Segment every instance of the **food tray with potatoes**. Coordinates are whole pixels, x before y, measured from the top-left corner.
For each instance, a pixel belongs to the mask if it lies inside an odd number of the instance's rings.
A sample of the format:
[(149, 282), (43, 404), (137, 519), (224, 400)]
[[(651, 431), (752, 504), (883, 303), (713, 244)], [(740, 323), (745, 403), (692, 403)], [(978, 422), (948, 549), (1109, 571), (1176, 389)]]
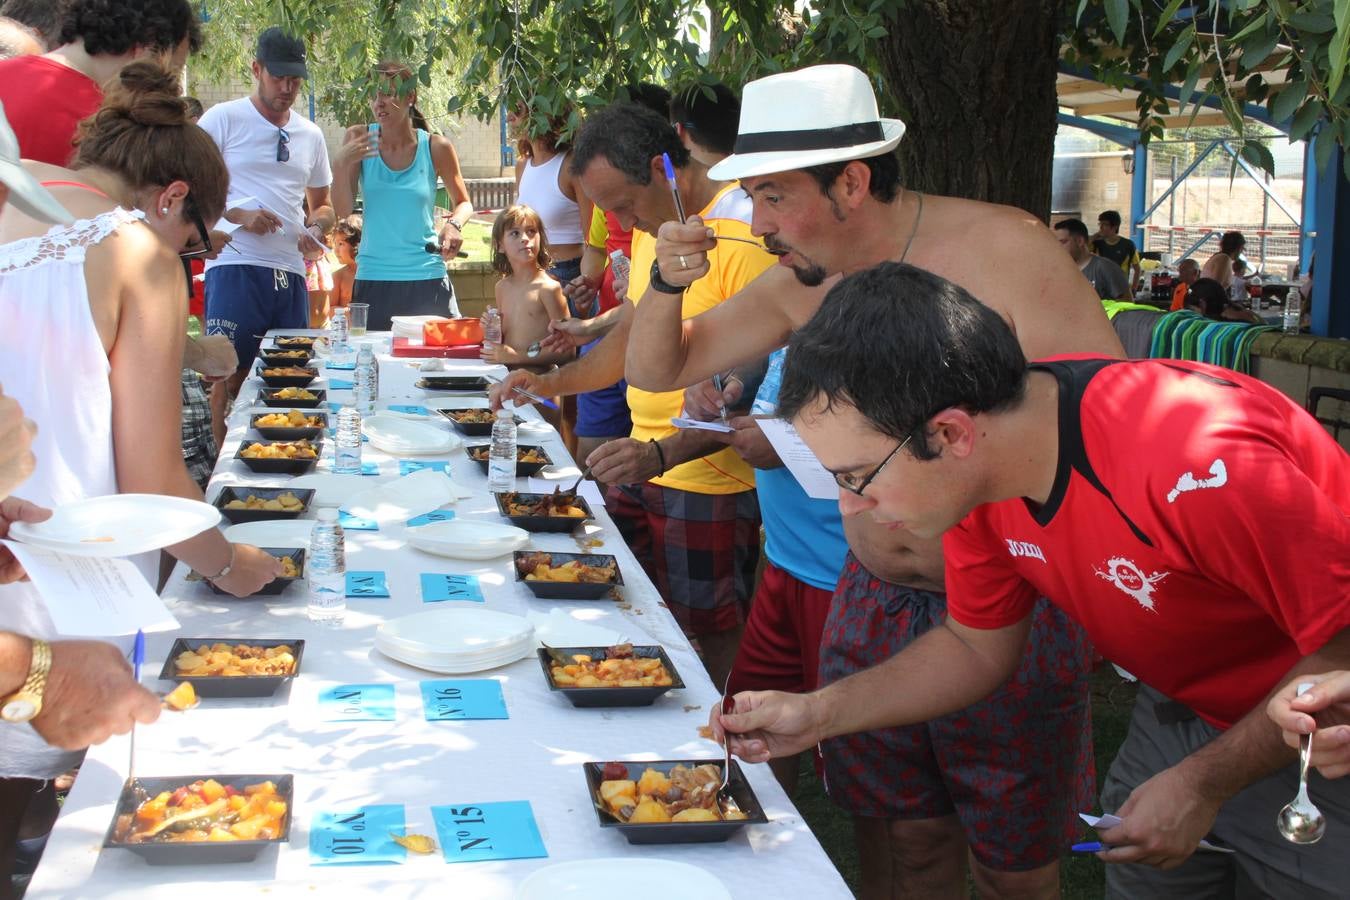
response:
[(279, 389), (264, 389), (259, 392), (259, 401), (262, 405), (275, 408), (280, 407), (296, 407), (302, 409), (310, 409), (319, 407), (326, 399), (326, 390), (309, 390), (304, 388), (288, 387)]
[(297, 519), (308, 510), (317, 491), (310, 489), (262, 488), (237, 486), (224, 487), (215, 498), (214, 504), (225, 518), (234, 523), (279, 519)]
[(584, 496), (554, 493), (504, 492), (493, 494), (499, 512), (518, 527), (531, 532), (570, 532), (583, 523), (595, 518)]
[(161, 680), (191, 683), (200, 697), (260, 697), (272, 695), (283, 683), (296, 677), (300, 669), (305, 641), (298, 639), (267, 639), (179, 638), (173, 644), (159, 676)]
[(190, 865), (245, 862), (255, 859), (263, 849), (289, 842), (294, 790), (293, 775), (220, 774), (195, 776), (140, 777), (128, 779), (117, 801), (113, 819), (102, 847), (127, 850), (143, 857), (151, 865)]
[(299, 366), (305, 366), (311, 361), (313, 354), (311, 349), (301, 348), (287, 348), (265, 347), (260, 350), (259, 357), (265, 366), (272, 367)]
[(250, 417), (250, 425), (265, 439), (271, 440), (290, 441), (306, 439), (311, 440), (320, 438), (329, 425), (329, 416), (325, 413), (305, 412), (298, 408), (293, 408), (283, 412), (257, 414)]
[(254, 472), (266, 474), (301, 474), (310, 470), (318, 461), (322, 443), (305, 440), (285, 442), (284, 441), (243, 441), (235, 457)]
[(513, 560), (517, 580), (540, 599), (579, 600), (593, 600), (614, 596), (616, 588), (623, 584), (616, 557), (608, 554), (591, 554), (537, 551), (514, 551)]
[[(291, 584), (304, 576), (305, 548), (259, 548), (281, 561), (283, 568), (283, 573), (253, 594), (248, 598), (279, 595)], [(231, 596), (227, 592), (208, 581), (211, 590), (218, 595)]]
[(277, 388), (286, 387), (306, 387), (319, 376), (318, 370), (312, 367), (292, 365), (274, 366), (260, 365), (259, 374), (264, 383), (271, 387)]
[[(450, 421), (455, 429), (464, 435), (481, 437), (490, 435), (497, 415), (491, 410), (486, 408), (440, 408), (435, 411)], [(525, 420), (517, 416), (512, 416), (518, 426)]]
[(668, 690), (686, 687), (666, 652), (658, 645), (638, 646), (624, 644), (608, 647), (541, 647), (537, 652), (546, 680), (551, 690), (560, 694), (577, 708), (648, 706)]
[[(541, 445), (517, 445), (516, 477), (527, 477), (535, 475), (545, 466), (553, 464), (551, 458)], [(477, 463), (484, 473), (488, 475), (490, 445), (472, 445), (465, 448), (466, 452), (470, 459)]]
[(769, 820), (735, 759), (731, 763), (731, 775), (726, 791), (719, 794), (723, 761), (673, 760), (649, 762), (584, 762), (583, 770), (601, 828), (617, 829), (631, 844), (697, 843), (725, 841), (746, 824), (764, 824)]

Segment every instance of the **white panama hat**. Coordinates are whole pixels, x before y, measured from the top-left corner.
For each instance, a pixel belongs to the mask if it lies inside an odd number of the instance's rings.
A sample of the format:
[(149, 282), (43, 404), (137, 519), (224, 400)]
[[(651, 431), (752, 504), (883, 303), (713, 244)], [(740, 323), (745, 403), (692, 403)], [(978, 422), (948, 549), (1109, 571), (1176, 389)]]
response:
[(835, 64), (815, 66), (763, 78), (747, 83), (743, 93), (738, 135), (733, 154), (710, 168), (709, 177), (716, 180), (728, 180), (787, 171), (822, 164), (877, 156), (896, 147), (906, 128), (900, 120), (879, 118), (875, 95), (865, 73), (852, 66)]
[(30, 217), (51, 224), (67, 224), (73, 221), (73, 217), (20, 163), (20, 152), (18, 140), (4, 113), (3, 104), (0, 104), (0, 181), (9, 188), (8, 202)]

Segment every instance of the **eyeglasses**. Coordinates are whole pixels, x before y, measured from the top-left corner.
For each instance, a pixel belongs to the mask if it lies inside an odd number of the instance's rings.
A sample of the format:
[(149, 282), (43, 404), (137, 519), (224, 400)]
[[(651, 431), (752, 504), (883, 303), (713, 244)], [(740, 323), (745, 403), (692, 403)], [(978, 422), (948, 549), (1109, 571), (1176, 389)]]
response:
[(196, 226), (202, 246), (195, 250), (180, 252), (179, 257), (185, 260), (208, 255), (212, 253), (214, 248), (210, 239), (210, 235), (201, 216), (194, 199), (189, 193), (184, 199), (184, 210), (190, 220)]
[(288, 146), (289, 136), (285, 130), (278, 128), (278, 140), (276, 154), (276, 162), (287, 162), (290, 158), (290, 154)]
[(837, 484), (842, 488), (862, 497), (865, 490), (897, 454), (910, 442), (912, 434), (898, 444), (870, 473), (860, 478), (850, 473), (835, 473), (834, 477)]

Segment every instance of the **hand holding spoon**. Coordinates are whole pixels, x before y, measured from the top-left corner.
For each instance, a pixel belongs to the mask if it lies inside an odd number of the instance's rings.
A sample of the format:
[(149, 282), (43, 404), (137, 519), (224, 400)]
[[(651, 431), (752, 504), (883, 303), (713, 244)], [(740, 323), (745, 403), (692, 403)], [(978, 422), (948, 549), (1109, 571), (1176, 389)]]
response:
[[(1308, 794), (1307, 780), (1313, 733), (1301, 735), (1300, 744), (1300, 764), (1299, 787), (1295, 798), (1283, 807), (1278, 815), (1277, 826), (1283, 837), (1294, 844), (1314, 844), (1322, 838), (1326, 829), (1326, 818), (1311, 801)], [(1313, 683), (1299, 683), (1298, 694), (1302, 694), (1312, 687)]]

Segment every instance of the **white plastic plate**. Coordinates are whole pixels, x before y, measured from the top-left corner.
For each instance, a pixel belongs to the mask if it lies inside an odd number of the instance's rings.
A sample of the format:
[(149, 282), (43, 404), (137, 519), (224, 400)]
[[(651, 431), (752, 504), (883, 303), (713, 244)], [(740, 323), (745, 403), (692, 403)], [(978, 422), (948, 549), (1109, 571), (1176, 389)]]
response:
[(378, 413), (362, 421), (362, 429), (372, 446), (387, 453), (402, 455), (416, 455), (449, 452), (459, 446), (460, 441), (453, 433), (426, 421), (418, 422), (385, 413)]
[(529, 540), (529, 533), (513, 526), (498, 523), (455, 519), (406, 529), (405, 538), (411, 546), (435, 555), (465, 559), (490, 559), (505, 555), (525, 546)]
[(256, 547), (281, 548), (308, 548), (310, 537), (314, 524), (314, 520), (263, 520), (232, 525), (224, 530), (225, 536), (230, 542), (248, 544)]
[(217, 525), (221, 518), (219, 510), (203, 502), (156, 494), (119, 494), (92, 498), (58, 508), (49, 520), (39, 523), (15, 523), (10, 530), (10, 537), (27, 544), (74, 555), (93, 557), (123, 557), (158, 549), (189, 539)]

